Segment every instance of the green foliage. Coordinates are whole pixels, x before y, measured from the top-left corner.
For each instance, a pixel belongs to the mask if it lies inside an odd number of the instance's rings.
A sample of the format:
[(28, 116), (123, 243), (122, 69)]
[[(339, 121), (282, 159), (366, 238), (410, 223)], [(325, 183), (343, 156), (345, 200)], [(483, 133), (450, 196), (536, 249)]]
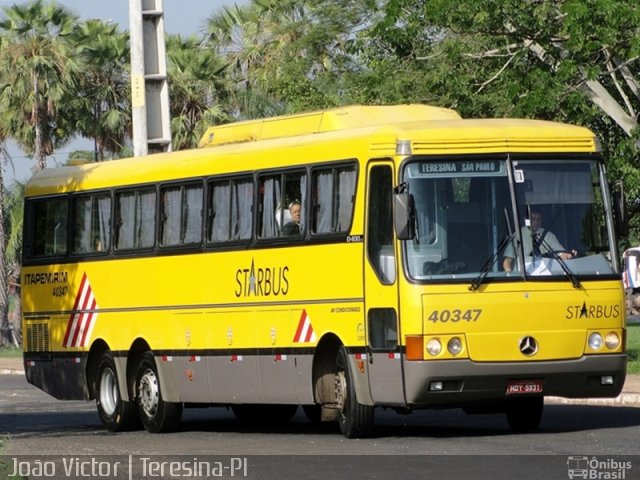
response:
[(97, 20), (89, 20), (80, 24), (72, 33), (71, 41), (77, 54), (77, 61), (82, 68), (75, 81), (75, 94), (71, 105), (75, 120), (75, 129), (83, 136), (94, 140), (97, 161), (115, 157), (130, 136), (131, 124), (129, 61), (128, 35), (119, 31), (117, 26)]
[(10, 346), (8, 347), (0, 347), (0, 357), (18, 358), (22, 356), (23, 352), (22, 349)]
[(22, 253), (22, 235), (23, 227), (24, 195), (25, 185), (19, 182), (15, 182), (6, 192), (3, 207), (3, 218), (5, 222), (5, 230), (7, 237), (5, 255), (6, 269), (8, 274), (15, 274), (19, 269)]
[(228, 104), (229, 86), (223, 74), (227, 67), (223, 60), (212, 50), (201, 48), (201, 42), (196, 36), (184, 40), (179, 36), (169, 36), (167, 40), (168, 72), (171, 80), (169, 84), (171, 103), (171, 127), (174, 149), (194, 148), (208, 126), (230, 121), (231, 115), (224, 107)]
[[(622, 244), (637, 244), (640, 239), (639, 205), (640, 191), (638, 156), (639, 137), (628, 133), (628, 124), (638, 125), (636, 112), (640, 109), (640, 11), (636, 2), (607, 0), (542, 0), (534, 2), (526, 0), (486, 0), (451, 2), (447, 0), (389, 0), (384, 3), (383, 17), (375, 19), (369, 33), (360, 34), (361, 48), (378, 101), (416, 100), (457, 109), (464, 117), (524, 117), (554, 120), (589, 126), (602, 141), (605, 156), (609, 159), (608, 173), (611, 180), (622, 179), (631, 202), (631, 235)], [(597, 92), (585, 84), (588, 79), (602, 89)], [(402, 76), (403, 80), (392, 78), (393, 71)]]
[(37, 161), (38, 168), (44, 168), (47, 158), (55, 149), (67, 142), (72, 132), (72, 118), (67, 109), (73, 95), (72, 90), (77, 69), (73, 47), (68, 38), (78, 19), (54, 3), (45, 3), (41, 0), (36, 0), (30, 3), (3, 8), (4, 17), (0, 22), (0, 105), (3, 113), (0, 117), (0, 124), (5, 132), (17, 142), (28, 152), (33, 152)]

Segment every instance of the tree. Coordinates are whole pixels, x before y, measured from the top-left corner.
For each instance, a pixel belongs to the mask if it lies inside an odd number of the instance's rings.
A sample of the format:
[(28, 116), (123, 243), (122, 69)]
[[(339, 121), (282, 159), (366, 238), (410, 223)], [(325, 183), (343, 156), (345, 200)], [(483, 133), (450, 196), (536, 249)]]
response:
[(73, 79), (77, 70), (72, 47), (68, 38), (78, 20), (65, 9), (53, 3), (46, 4), (41, 0), (36, 0), (31, 3), (3, 8), (5, 17), (0, 23), (1, 44), (0, 51), (0, 102), (3, 112), (1, 120), (10, 136), (26, 151), (34, 154), (36, 161), (36, 170), (46, 167), (46, 157), (68, 140), (71, 133), (70, 116), (62, 115), (62, 111), (68, 105), (73, 91)]
[[(2, 218), (0, 235), (6, 248), (2, 250), (4, 270), (3, 278), (7, 279), (1, 287), (4, 294), (3, 301), (7, 302), (6, 307), (3, 311), (3, 320), (2, 324), (4, 331), (8, 333), (12, 332), (8, 316), (8, 295), (10, 283), (15, 287), (15, 294), (14, 310), (17, 314), (21, 311), (20, 292), (20, 282), (19, 284), (22, 247), (24, 193), (25, 185), (17, 182), (7, 191), (2, 204)], [(6, 335), (7, 340), (17, 346), (17, 339), (15, 335)], [(20, 327), (14, 325), (14, 330)]]
[(269, 61), (272, 38), (269, 21), (261, 15), (264, 9), (258, 1), (254, 1), (247, 6), (224, 7), (219, 13), (210, 17), (207, 22), (207, 30), (206, 47), (213, 50), (224, 58), (227, 64), (226, 75), (233, 86), (229, 98), (231, 110), (237, 118), (244, 119), (258, 118), (277, 114), (282, 112), (275, 103), (262, 89), (265, 72), (265, 64)]
[[(439, 105), (456, 108), (465, 116), (534, 117), (586, 125), (593, 129), (602, 141), (609, 163), (610, 178), (623, 178), (631, 198), (640, 198), (640, 186), (637, 161), (638, 131), (638, 112), (640, 108), (640, 12), (636, 2), (608, 0), (484, 0), (452, 3), (445, 0), (390, 0), (385, 3), (371, 35), (360, 40), (372, 72), (381, 77), (381, 69), (402, 71), (404, 78), (414, 77), (418, 90), (429, 92)], [(640, 239), (640, 225), (636, 225), (633, 241)], [(385, 81), (383, 89), (393, 83)]]
[[(4, 168), (0, 166), (0, 345), (6, 342), (15, 343), (12, 333), (11, 327), (8, 320), (8, 304), (7, 271), (5, 259), (6, 232), (4, 204), (5, 196), (5, 191), (3, 178)], [(0, 155), (5, 161), (9, 158), (5, 148), (5, 136), (0, 133)]]
[(360, 69), (353, 47), (354, 33), (363, 28), (369, 11), (365, 2), (345, 2), (334, 0), (254, 0), (247, 7), (226, 8), (209, 19), (207, 44), (226, 58), (229, 65), (228, 74), (235, 84), (236, 109), (242, 117), (256, 118), (284, 113), (336, 106), (349, 101), (344, 96), (346, 81)]
[(230, 89), (223, 74), (227, 66), (214, 50), (202, 48), (200, 40), (194, 37), (184, 40), (179, 36), (168, 36), (167, 48), (170, 97), (172, 142), (173, 147), (177, 150), (196, 147), (201, 137), (209, 126), (229, 121), (231, 114), (224, 109), (229, 105), (227, 100)]
[(117, 26), (97, 20), (88, 20), (75, 29), (71, 38), (79, 54), (79, 62), (82, 66), (82, 73), (77, 76), (76, 86), (77, 92), (73, 106), (77, 110), (75, 127), (83, 136), (94, 140), (95, 149), (94, 156), (95, 161), (103, 161), (107, 153), (111, 157), (122, 149), (127, 139), (131, 137), (131, 120), (128, 35), (119, 31)]

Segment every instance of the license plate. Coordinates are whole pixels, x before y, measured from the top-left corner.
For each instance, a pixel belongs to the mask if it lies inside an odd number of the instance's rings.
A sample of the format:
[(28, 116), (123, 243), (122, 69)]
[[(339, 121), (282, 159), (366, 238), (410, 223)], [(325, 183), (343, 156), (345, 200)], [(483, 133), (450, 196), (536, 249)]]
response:
[(542, 393), (543, 389), (543, 384), (542, 380), (514, 380), (508, 382), (506, 392), (507, 395), (528, 394), (538, 393)]

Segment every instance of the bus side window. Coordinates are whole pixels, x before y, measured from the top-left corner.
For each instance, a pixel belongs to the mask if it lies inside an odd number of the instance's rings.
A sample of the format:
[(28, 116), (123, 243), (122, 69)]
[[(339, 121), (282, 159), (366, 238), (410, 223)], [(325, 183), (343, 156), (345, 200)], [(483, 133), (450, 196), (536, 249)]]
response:
[(279, 228), (276, 219), (277, 209), (281, 208), (282, 203), (281, 194), (281, 179), (279, 174), (278, 176), (264, 177), (260, 179), (260, 206), (258, 222), (258, 233), (260, 238), (272, 238), (279, 236)]
[(120, 250), (127, 249), (136, 249), (153, 247), (155, 239), (156, 197), (155, 187), (121, 192), (116, 194), (116, 205), (117, 209), (116, 216), (118, 220), (116, 241), (115, 248)]
[[(259, 238), (274, 238), (283, 235), (296, 239), (301, 239), (305, 229), (306, 221), (305, 207), (306, 203), (306, 172), (287, 172), (280, 174), (261, 177), (259, 181), (259, 190), (258, 234)], [(291, 221), (287, 215), (290, 206), (297, 203), (301, 206), (299, 223), (294, 229)]]
[(290, 237), (299, 237), (304, 234), (307, 221), (307, 217), (305, 208), (306, 204), (306, 173), (300, 172), (288, 172), (283, 175), (283, 187), (284, 185), (283, 204), (284, 208), (280, 208), (277, 214), (276, 221), (280, 227), (280, 235)]
[(67, 197), (59, 197), (41, 201), (39, 201), (35, 204), (34, 227), (34, 243), (33, 256), (62, 256), (67, 254), (67, 231), (68, 209), (68, 201)]
[(218, 181), (210, 183), (208, 189), (207, 243), (215, 243), (244, 240), (250, 240), (252, 232), (253, 193), (253, 181), (251, 177)]
[(356, 177), (356, 169), (352, 166), (344, 167), (322, 168), (314, 169), (312, 173), (312, 213), (311, 226), (313, 234), (348, 232), (352, 219)]
[(392, 171), (388, 165), (375, 166), (370, 170), (368, 193), (368, 212), (367, 233), (365, 237), (367, 241), (367, 252), (370, 263), (382, 284), (394, 284), (396, 276), (395, 259), (393, 240), (392, 193)]
[(73, 219), (74, 225), (72, 245), (73, 243), (73, 254), (77, 254), (107, 252), (110, 246), (111, 226), (111, 198), (109, 193), (99, 193), (101, 194), (83, 195), (75, 198), (73, 204)]
[(161, 190), (161, 226), (160, 242), (162, 246), (193, 245), (200, 243), (202, 223), (203, 187), (199, 184), (166, 187)]

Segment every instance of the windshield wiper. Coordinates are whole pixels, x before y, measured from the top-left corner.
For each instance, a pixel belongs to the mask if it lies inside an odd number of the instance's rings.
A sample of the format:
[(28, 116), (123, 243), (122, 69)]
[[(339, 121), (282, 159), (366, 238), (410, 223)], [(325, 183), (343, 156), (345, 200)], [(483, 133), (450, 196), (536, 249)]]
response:
[(539, 240), (541, 240), (541, 245), (545, 245), (544, 246), (547, 252), (551, 255), (553, 259), (557, 261), (566, 275), (571, 281), (573, 287), (577, 289), (581, 288), (581, 283), (575, 274), (571, 270), (566, 263), (555, 250), (553, 250), (543, 237)]
[(471, 283), (468, 287), (470, 291), (474, 291), (478, 289), (482, 284), (493, 266), (498, 259), (501, 255), (509, 243), (514, 237), (514, 233), (510, 233), (503, 238), (499, 244), (496, 250), (486, 261), (481, 269), (479, 274)]

